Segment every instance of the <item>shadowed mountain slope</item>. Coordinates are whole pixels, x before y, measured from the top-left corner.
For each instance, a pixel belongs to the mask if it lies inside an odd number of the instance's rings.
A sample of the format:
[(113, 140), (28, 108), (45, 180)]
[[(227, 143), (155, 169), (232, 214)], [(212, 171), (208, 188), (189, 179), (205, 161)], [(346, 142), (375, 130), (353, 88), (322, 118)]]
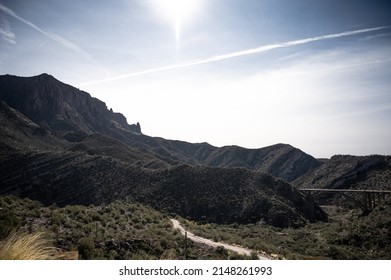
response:
[(291, 181), (311, 170), (318, 167), (322, 164), (312, 157), (304, 153), (300, 150), (289, 145), (283, 144), (278, 144), (259, 149), (247, 149), (236, 146), (223, 147), (212, 152), (205, 160), (205, 165), (212, 166), (241, 167), (266, 172), (271, 174), (276, 177)]
[[(377, 155), (365, 156), (335, 155), (318, 168), (306, 174), (295, 180), (292, 184), (298, 188), (314, 188), (337, 189), (364, 189), (387, 190), (391, 190), (391, 156), (385, 156)], [(336, 196), (335, 194), (318, 194), (317, 197), (318, 201), (322, 203), (332, 203)]]
[(157, 155), (144, 149), (133, 148), (114, 138), (101, 134), (94, 134), (88, 135), (79, 131), (74, 133), (70, 132), (65, 135), (64, 138), (60, 138), (50, 131), (38, 125), (16, 110), (10, 107), (4, 102), (0, 100), (0, 156), (9, 156), (15, 153), (20, 154), (35, 152), (45, 152), (52, 151), (54, 152), (77, 151), (86, 153), (90, 155), (96, 155), (109, 156), (130, 163), (150, 168), (165, 168), (170, 166), (166, 161), (159, 159), (159, 155)]
[(0, 100), (0, 153), (11, 153), (17, 151), (21, 152), (25, 151), (48, 150), (64, 149), (67, 145), (63, 141), (54, 136), (48, 131), (44, 129), (16, 110), (11, 108), (4, 102)]
[(8, 156), (1, 158), (0, 181), (1, 185), (0, 194), (12, 194), (37, 200), (47, 204), (55, 203), (60, 206), (71, 204), (79, 204), (83, 205), (109, 203), (115, 200), (124, 200), (145, 203), (159, 210), (170, 213), (174, 213), (200, 221), (220, 223), (229, 223), (236, 222), (243, 223), (264, 221), (269, 224), (282, 227), (303, 225), (306, 221), (327, 220), (326, 214), (312, 201), (306, 201), (303, 195), (287, 183), (275, 178), (268, 174), (243, 169), (179, 166), (167, 169), (151, 170), (132, 165), (107, 157), (86, 155), (85, 153), (65, 152), (47, 152)]

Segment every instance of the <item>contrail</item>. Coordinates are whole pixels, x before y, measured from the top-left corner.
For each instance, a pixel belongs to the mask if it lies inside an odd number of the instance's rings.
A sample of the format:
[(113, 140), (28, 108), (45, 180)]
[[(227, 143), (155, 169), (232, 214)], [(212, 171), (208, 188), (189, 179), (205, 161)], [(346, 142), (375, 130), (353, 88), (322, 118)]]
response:
[(4, 18), (5, 19), (0, 19), (0, 32), (1, 38), (2, 36), (4, 40), (12, 44), (16, 44), (15, 38), (15, 34), (11, 32), (11, 30), (8, 21)]
[(0, 3), (0, 10), (22, 22), (54, 41), (73, 51), (80, 54), (85, 58), (89, 60), (95, 64), (101, 70), (106, 73), (108, 72), (88, 53), (80, 48), (80, 47), (66, 39), (60, 36), (55, 34), (49, 33), (40, 28), (31, 22), (23, 18), (18, 15), (13, 11)]
[(184, 68), (229, 59), (248, 55), (266, 52), (277, 49), (307, 44), (313, 42), (334, 39), (349, 36), (365, 33), (376, 31), (384, 29), (390, 28), (390, 26), (381, 26), (379, 27), (369, 28), (350, 31), (332, 34), (324, 35), (308, 38), (273, 44), (266, 45), (251, 49), (244, 50), (225, 54), (221, 55), (218, 55), (203, 59), (189, 61), (179, 64), (175, 64), (167, 66), (149, 69), (138, 72), (131, 73), (99, 80), (83, 83), (82, 83), (77, 86), (83, 86), (107, 82), (128, 78), (138, 76), (175, 69)]

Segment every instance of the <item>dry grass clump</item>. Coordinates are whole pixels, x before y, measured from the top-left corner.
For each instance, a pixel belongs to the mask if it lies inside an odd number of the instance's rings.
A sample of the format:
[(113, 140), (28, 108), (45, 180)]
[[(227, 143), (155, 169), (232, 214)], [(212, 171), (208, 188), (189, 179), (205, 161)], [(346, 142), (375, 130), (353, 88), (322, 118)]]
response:
[(5, 240), (1, 241), (0, 246), (0, 260), (44, 260), (53, 259), (57, 251), (57, 249), (51, 246), (49, 241), (45, 237), (44, 233), (38, 232), (30, 234), (20, 232), (10, 234)]

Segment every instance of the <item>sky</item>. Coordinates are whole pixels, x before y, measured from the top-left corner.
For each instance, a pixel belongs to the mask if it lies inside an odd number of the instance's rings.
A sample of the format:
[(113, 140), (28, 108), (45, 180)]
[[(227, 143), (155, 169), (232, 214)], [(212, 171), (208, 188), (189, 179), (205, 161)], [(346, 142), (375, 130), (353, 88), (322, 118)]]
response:
[(78, 88), (105, 102), (108, 107), (124, 114), (129, 123), (140, 122), (143, 134), (196, 143), (207, 142), (215, 146), (237, 145), (248, 148), (259, 148), (279, 143), (290, 144), (318, 158), (341, 154), (363, 155), (391, 153), (391, 2), (375, 0), (123, 0), (112, 1), (91, 0), (0, 0), (0, 74), (31, 76), (47, 73), (62, 81)]

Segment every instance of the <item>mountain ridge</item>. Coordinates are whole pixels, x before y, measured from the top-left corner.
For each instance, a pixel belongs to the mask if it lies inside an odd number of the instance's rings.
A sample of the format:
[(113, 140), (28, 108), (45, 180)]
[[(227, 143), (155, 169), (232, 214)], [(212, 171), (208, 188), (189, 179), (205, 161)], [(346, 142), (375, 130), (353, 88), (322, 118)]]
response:
[(292, 181), (307, 172), (320, 166), (321, 162), (298, 149), (286, 144), (278, 144), (258, 149), (247, 149), (236, 146), (229, 146), (218, 148), (206, 143), (190, 143), (183, 141), (166, 139), (158, 137), (152, 137), (142, 134), (140, 124), (128, 125), (126, 119), (122, 114), (109, 111), (104, 102), (92, 97), (87, 93), (65, 84), (46, 74), (26, 78), (8, 75), (0, 76), (0, 99), (32, 120), (44, 129), (51, 132), (72, 142), (82, 141), (84, 136), (98, 133), (109, 136), (121, 141), (132, 148), (145, 149), (170, 165), (174, 165), (183, 163), (193, 165), (221, 167), (240, 167), (267, 172), (277, 177), (288, 181)]

